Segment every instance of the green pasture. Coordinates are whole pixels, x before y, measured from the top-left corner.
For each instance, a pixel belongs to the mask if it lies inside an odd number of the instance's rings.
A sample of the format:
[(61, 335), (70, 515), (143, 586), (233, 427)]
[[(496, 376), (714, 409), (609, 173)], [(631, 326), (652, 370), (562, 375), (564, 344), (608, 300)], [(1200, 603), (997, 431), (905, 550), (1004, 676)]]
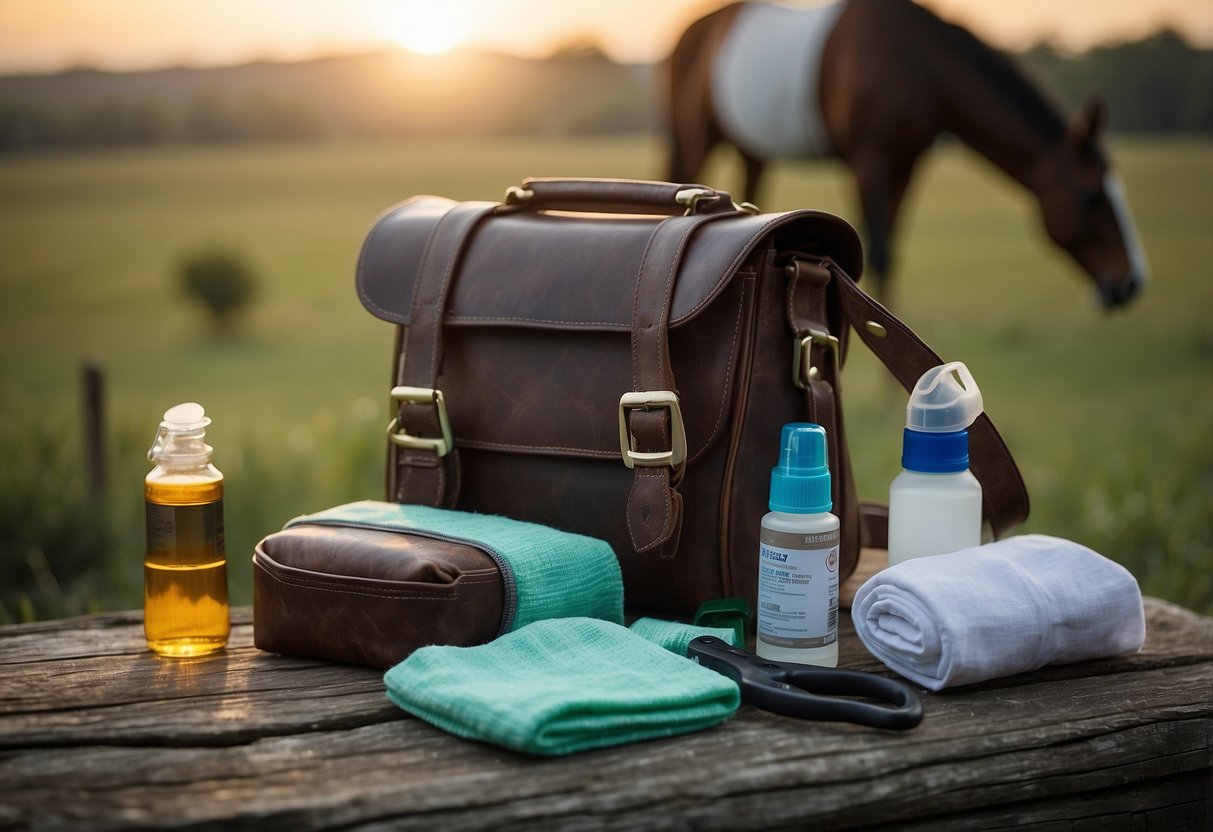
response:
[[(415, 193), (436, 193), (460, 199), (494, 199), (527, 175), (660, 177), (662, 149), (651, 138), (453, 140), (205, 147), (0, 157), (0, 621), (140, 606), (143, 538), (141, 492), (146, 453), (162, 411), (181, 400), (199, 400), (215, 420), (209, 435), (227, 482), (228, 545), (234, 601), (251, 600), (248, 556), (256, 540), (294, 515), (346, 500), (380, 496), (392, 328), (363, 311), (353, 289), (353, 269), (362, 238), (379, 211)], [(1113, 144), (1155, 274), (1142, 300), (1122, 313), (1101, 313), (1089, 283), (1044, 238), (1029, 197), (961, 146), (939, 147), (917, 177), (900, 232), (897, 310), (944, 358), (966, 360), (982, 388), (986, 405), (1022, 465), (1034, 503), (1026, 528), (1081, 541), (1129, 566), (1147, 592), (1213, 614), (1213, 140), (1138, 139)], [(858, 344), (845, 374), (853, 453), (865, 497), (882, 498), (897, 468), (904, 397)], [(178, 257), (212, 240), (243, 251), (262, 279), (259, 299), (231, 338), (212, 336), (203, 315), (178, 293), (173, 269)], [(848, 181), (839, 166), (823, 163), (775, 166), (762, 208), (817, 207), (854, 217)], [(79, 372), (84, 359), (99, 361), (107, 370), (109, 486), (106, 496), (87, 493), (81, 451)], [(721, 152), (702, 179), (734, 190), (741, 176), (732, 158)]]

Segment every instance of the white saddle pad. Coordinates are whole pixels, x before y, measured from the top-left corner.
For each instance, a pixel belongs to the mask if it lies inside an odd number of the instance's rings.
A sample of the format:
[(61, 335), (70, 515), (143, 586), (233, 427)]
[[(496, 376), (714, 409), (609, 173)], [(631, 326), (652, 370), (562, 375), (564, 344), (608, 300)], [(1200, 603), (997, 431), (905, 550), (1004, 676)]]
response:
[(845, 3), (839, 2), (830, 5), (798, 8), (750, 2), (741, 9), (723, 43), (712, 70), (712, 91), (714, 110), (729, 139), (754, 156), (764, 159), (818, 157), (831, 151), (818, 100), (818, 83), (822, 49)]

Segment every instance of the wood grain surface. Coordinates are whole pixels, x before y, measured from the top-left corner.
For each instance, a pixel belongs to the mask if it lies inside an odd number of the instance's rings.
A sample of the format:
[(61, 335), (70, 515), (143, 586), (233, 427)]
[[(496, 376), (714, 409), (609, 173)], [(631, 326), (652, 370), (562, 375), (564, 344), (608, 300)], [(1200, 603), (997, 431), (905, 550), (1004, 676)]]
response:
[[(145, 649), (138, 613), (113, 614), (0, 628), (0, 829), (99, 830), (172, 826), (191, 829), (733, 829), (886, 826), (902, 829), (965, 827), (1209, 829), (1213, 694), (1213, 620), (1155, 599), (1147, 599), (1148, 642), (1139, 654), (1054, 668), (939, 693), (921, 692), (927, 717), (915, 731), (893, 733), (844, 724), (798, 721), (745, 707), (725, 724), (698, 734), (545, 760), (453, 738), (405, 714), (385, 700), (381, 674), (372, 670), (263, 653), (252, 647), (251, 610), (235, 610), (232, 644), (219, 656), (190, 660), (159, 659)], [(887, 673), (862, 647), (844, 615), (840, 665)]]

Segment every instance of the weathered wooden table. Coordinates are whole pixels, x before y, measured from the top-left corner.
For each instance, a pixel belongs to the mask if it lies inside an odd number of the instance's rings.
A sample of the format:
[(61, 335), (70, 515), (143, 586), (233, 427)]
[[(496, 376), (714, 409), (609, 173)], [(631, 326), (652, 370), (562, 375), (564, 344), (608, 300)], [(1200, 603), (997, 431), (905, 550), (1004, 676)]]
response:
[[(1213, 732), (1213, 620), (1157, 600), (1147, 599), (1148, 641), (1138, 655), (1066, 666), (923, 697), (926, 721), (912, 732), (892, 733), (843, 724), (801, 722), (744, 707), (728, 723), (697, 734), (549, 760), (533, 759), (482, 744), (460, 741), (402, 713), (387, 701), (379, 672), (263, 653), (252, 647), (251, 610), (237, 610), (230, 648), (215, 658), (167, 661), (145, 651), (139, 614), (112, 614), (0, 628), (0, 829), (214, 828), (667, 829), (829, 828), (870, 825), (900, 828), (980, 827), (1210, 829), (1211, 736)], [(841, 641), (842, 666), (880, 671), (848, 626)]]

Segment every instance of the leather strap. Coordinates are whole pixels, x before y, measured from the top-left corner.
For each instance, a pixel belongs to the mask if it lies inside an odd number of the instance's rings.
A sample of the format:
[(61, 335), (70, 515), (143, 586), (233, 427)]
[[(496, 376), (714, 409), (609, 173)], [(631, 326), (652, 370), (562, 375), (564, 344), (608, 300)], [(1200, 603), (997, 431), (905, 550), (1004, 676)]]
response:
[(886, 503), (863, 501), (859, 503), (859, 509), (861, 525), (861, 544), (862, 548), (888, 549), (888, 507)]
[[(831, 260), (822, 259), (818, 267), (828, 270), (839, 290), (843, 313), (853, 329), (907, 391), (911, 391), (925, 370), (943, 363), (943, 359), (928, 346), (906, 325), (884, 307), (861, 290), (847, 273)], [(982, 485), (984, 512), (996, 537), (1000, 537), (1027, 518), (1030, 506), (1026, 486), (1010, 452), (991, 420), (983, 413), (969, 428), (970, 468)]]
[[(828, 461), (833, 472), (831, 479), (831, 497), (834, 512), (839, 518), (843, 544), (840, 550), (840, 575), (850, 575), (858, 562), (861, 543), (860, 515), (856, 489), (852, 472), (841, 404), (840, 343), (815, 344), (802, 359), (807, 420), (822, 426), (826, 431)], [(828, 334), (846, 328), (830, 325), (831, 317), (838, 317), (838, 312), (829, 308), (829, 292), (832, 276), (827, 270), (810, 267), (806, 261), (794, 261), (790, 271), (786, 305), (789, 324), (795, 339), (811, 337), (813, 333)], [(810, 376), (809, 365), (815, 368)]]
[[(449, 295), (461, 255), (477, 224), (497, 208), (496, 203), (464, 202), (454, 206), (440, 220), (429, 237), (415, 284), (409, 323), (403, 338), (403, 354), (395, 384), (434, 389), (442, 364), (442, 329)], [(392, 443), (388, 476), (395, 475), (395, 482), (388, 482), (397, 502), (410, 502), (439, 507), (453, 507), (458, 497), (459, 470), (458, 451), (452, 448), (444, 457), (429, 449), (402, 448)], [(436, 408), (433, 404), (401, 403), (398, 409), (397, 424), (411, 436), (440, 437), (441, 429)]]
[[(668, 324), (674, 284), (685, 248), (696, 230), (708, 221), (736, 214), (720, 213), (666, 218), (658, 223), (648, 240), (636, 282), (631, 329), (631, 345), (634, 392), (647, 392), (665, 390), (677, 393), (669, 352)], [(682, 519), (682, 499), (675, 487), (682, 474), (682, 464), (675, 470), (668, 465), (648, 466), (638, 464), (634, 466), (633, 483), (628, 497), (626, 515), (629, 534), (635, 552), (642, 553), (661, 547), (661, 557), (672, 557), (676, 550)], [(665, 407), (649, 410), (633, 409), (627, 413), (627, 430), (634, 442), (634, 450), (641, 452), (659, 452), (671, 449), (671, 411)]]

